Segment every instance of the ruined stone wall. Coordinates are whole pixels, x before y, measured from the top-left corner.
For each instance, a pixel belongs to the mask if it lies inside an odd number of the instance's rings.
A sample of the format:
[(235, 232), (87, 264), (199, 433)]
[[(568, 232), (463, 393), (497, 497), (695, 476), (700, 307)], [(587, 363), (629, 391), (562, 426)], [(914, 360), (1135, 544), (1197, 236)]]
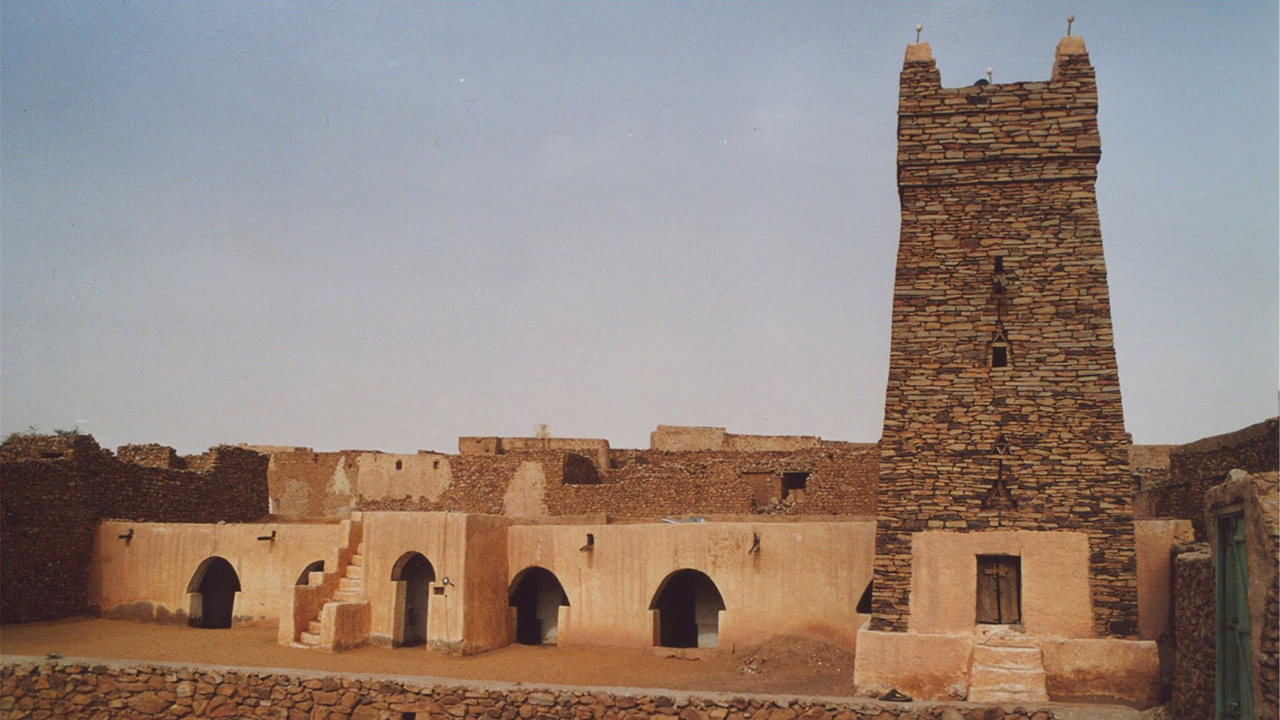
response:
[(1211, 437), (1172, 448), (1168, 454), (1168, 474), (1142, 478), (1137, 504), (1145, 517), (1189, 519), (1193, 522), (1198, 540), (1207, 540), (1203, 504), (1206, 492), (1226, 480), (1230, 470), (1239, 469), (1254, 473), (1280, 470), (1280, 423), (1275, 417), (1234, 432)]
[[(1100, 153), (1095, 75), (1078, 36), (1060, 42), (1052, 80), (944, 89), (927, 45), (911, 45), (900, 79), (898, 173), (902, 218), (894, 299), (890, 365), (881, 460), (874, 630), (906, 630), (911, 579), (911, 534), (929, 528), (981, 531), (1004, 529), (1082, 530), (1089, 533), (1094, 630), (1098, 636), (1132, 636), (1137, 614), (1132, 492), (1102, 246), (1094, 186)], [(1007, 362), (999, 367), (996, 348), (1002, 348)]]
[(93, 548), (96, 514), (90, 501), (90, 488), (82, 482), (68, 459), (0, 463), (0, 555), (0, 623), (63, 618), (82, 611), (86, 606), (88, 570)]
[[(804, 515), (875, 515), (875, 489), (878, 473), (878, 452), (875, 445), (824, 441), (819, 448), (789, 452), (612, 450), (607, 470), (593, 476), (594, 464), (579, 454), (550, 451), (505, 451), (500, 454), (472, 454), (448, 457), (452, 482), (437, 500), (409, 497), (360, 498), (359, 510), (418, 510), (502, 514), (519, 517), (603, 514), (618, 517), (647, 517), (762, 513)], [(783, 473), (808, 473), (805, 490), (779, 502), (765, 505), (758, 502), (744, 473), (760, 473), (781, 481)]]
[[(246, 450), (227, 447), (215, 448), (201, 464), (208, 468), (201, 472), (130, 464), (101, 449), (90, 435), (10, 437), (0, 448), (0, 512), (0, 550), (5, 558), (0, 567), (0, 623), (54, 619), (86, 611), (88, 569), (96, 523), (102, 519), (166, 522), (249, 522), (264, 516), (267, 507), (266, 476), (267, 457)], [(142, 455), (152, 459), (166, 456), (162, 451), (147, 451)]]
[(963, 720), (1053, 720), (1057, 716), (1052, 709), (1027, 709), (965, 703), (898, 703), (755, 695), (703, 694), (655, 691), (651, 694), (626, 695), (610, 690), (549, 688), (496, 682), (441, 684), (422, 684), (350, 674), (329, 675), (304, 671), (290, 673), (224, 668), (148, 665), (99, 664), (90, 666), (56, 662), (38, 664), (8, 663), (0, 668), (0, 712), (5, 717), (55, 717), (73, 720), (107, 717), (135, 720), (164, 717), (211, 717), (348, 718), (352, 720), (396, 720), (452, 717), (503, 720), (560, 720), (564, 718), (590, 718), (690, 720), (745, 720), (752, 718), (827, 720), (922, 720), (940, 718)]
[(1214, 568), (1212, 556), (1206, 547), (1202, 545), (1179, 554), (1174, 559), (1174, 622), (1176, 642), (1173, 675), (1173, 686), (1170, 709), (1174, 720), (1201, 720), (1214, 716), (1215, 640)]
[(169, 469), (185, 469), (185, 463), (173, 448), (156, 444), (121, 445), (117, 450), (117, 458), (123, 462), (135, 465)]
[(775, 451), (792, 451), (817, 448), (823, 444), (821, 438), (814, 436), (787, 436), (732, 434), (719, 427), (701, 427), (660, 425), (651, 435), (650, 450), (673, 452), (719, 450), (746, 452)]

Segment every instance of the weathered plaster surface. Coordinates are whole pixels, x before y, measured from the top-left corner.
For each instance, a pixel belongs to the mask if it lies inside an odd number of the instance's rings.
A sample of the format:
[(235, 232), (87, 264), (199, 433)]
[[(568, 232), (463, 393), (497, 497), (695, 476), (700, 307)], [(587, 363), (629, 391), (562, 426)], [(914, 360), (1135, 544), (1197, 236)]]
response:
[[(679, 569), (696, 569), (711, 577), (727, 606), (719, 618), (720, 648), (755, 644), (777, 635), (797, 635), (817, 638), (852, 649), (857, 641), (856, 630), (865, 618), (856, 612), (856, 604), (871, 578), (874, 524), (868, 521), (772, 523), (729, 522), (668, 524), (658, 523), (607, 525), (512, 525), (508, 530), (508, 584), (520, 571), (535, 565), (555, 573), (569, 598), (569, 607), (560, 609), (559, 643), (647, 647), (653, 646), (653, 612), (648, 609), (662, 580)], [(595, 538), (590, 550), (585, 550), (588, 532)], [(759, 551), (750, 552), (758, 534)]]
[(1083, 532), (1015, 531), (976, 533), (932, 531), (917, 533), (912, 538), (912, 610), (908, 629), (920, 633), (966, 633), (974, 630), (978, 555), (1012, 555), (1021, 557), (1022, 587), (1022, 624), (1027, 635), (1070, 637), (1088, 637), (1092, 635), (1089, 587), (1089, 537)]
[[(98, 527), (90, 571), (89, 590), (91, 601), (103, 614), (144, 619), (184, 619), (191, 603), (186, 590), (193, 573), (208, 557), (222, 557), (231, 564), (240, 579), (241, 589), (235, 599), (234, 614), (237, 619), (276, 619), (289, 610), (292, 587), (303, 570), (316, 559), (336, 563), (336, 547), (341, 543), (342, 531), (340, 524), (224, 524), (138, 523), (106, 521)], [(132, 530), (134, 536), (127, 542), (118, 537)], [(257, 540), (275, 531), (276, 540)]]

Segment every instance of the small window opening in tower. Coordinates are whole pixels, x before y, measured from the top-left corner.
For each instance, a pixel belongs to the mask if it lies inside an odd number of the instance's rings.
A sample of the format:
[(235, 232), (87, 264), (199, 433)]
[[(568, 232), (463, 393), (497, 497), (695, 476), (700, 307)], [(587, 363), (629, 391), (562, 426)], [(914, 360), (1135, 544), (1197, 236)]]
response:
[(992, 274), (992, 278), (995, 294), (1002, 294), (1006, 292), (1007, 284), (1007, 278), (1004, 268), (1003, 256), (996, 256), (994, 259), (994, 269)]
[(401, 470), (402, 468), (402, 462), (401, 460), (397, 460), (395, 464), (395, 469), (397, 470)]
[(992, 345), (991, 367), (996, 368), (1006, 367), (1008, 364), (1008, 347), (997, 345)]
[(782, 497), (785, 499), (789, 498), (795, 501), (803, 500), (808, 478), (810, 474), (806, 472), (783, 472), (782, 489)]
[(1010, 363), (1010, 343), (1005, 330), (1002, 324), (998, 324), (994, 332), (990, 343), (991, 351), (990, 359), (992, 368), (996, 368), (1007, 367)]

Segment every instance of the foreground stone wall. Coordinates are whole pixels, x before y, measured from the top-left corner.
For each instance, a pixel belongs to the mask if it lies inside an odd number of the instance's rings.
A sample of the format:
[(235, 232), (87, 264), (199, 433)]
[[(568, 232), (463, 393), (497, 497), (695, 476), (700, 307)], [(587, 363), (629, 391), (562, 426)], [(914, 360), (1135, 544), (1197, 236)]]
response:
[(640, 691), (636, 694), (580, 689), (523, 687), (506, 683), (418, 683), (353, 675), (329, 676), (301, 671), (289, 674), (225, 668), (143, 665), (130, 666), (47, 662), (43, 663), (7, 663), (0, 668), (0, 718), (41, 718), (146, 720), (153, 718), (208, 717), (251, 717), (296, 720), (422, 720), (441, 717), (540, 720), (582, 719), (613, 720), (796, 720), (1053, 720), (1059, 716), (1049, 707), (1000, 707), (971, 704), (902, 703), (774, 696), (741, 696)]
[[(0, 567), (0, 623), (55, 619), (88, 611), (87, 580), (96, 524), (100, 519), (204, 523), (253, 521), (265, 514), (267, 504), (266, 457), (240, 448), (220, 447), (199, 457), (177, 458), (170, 448), (140, 446), (123, 454), (144, 461), (144, 465), (128, 463), (101, 448), (90, 435), (13, 436), (0, 445), (0, 472), (4, 485), (0, 498), (0, 546), (5, 558)], [(196, 469), (174, 469), (174, 464)]]
[(1213, 717), (1215, 662), (1214, 644), (1215, 640), (1214, 572), (1212, 556), (1205, 545), (1178, 554), (1174, 560), (1175, 580), (1174, 619), (1176, 642), (1171, 710), (1174, 720), (1199, 720)]

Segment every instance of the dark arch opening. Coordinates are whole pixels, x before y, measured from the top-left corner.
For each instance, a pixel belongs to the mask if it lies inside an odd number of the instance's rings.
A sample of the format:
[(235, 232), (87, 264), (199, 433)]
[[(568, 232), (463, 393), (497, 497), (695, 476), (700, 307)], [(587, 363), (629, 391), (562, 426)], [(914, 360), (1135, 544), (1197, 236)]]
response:
[(725, 604), (713, 581), (705, 573), (690, 569), (683, 569), (672, 573), (661, 583), (650, 605), (650, 610), (656, 610), (658, 644), (665, 647), (686, 648), (718, 648), (718, 629), (719, 613), (725, 609)]
[(569, 602), (561, 584), (553, 573), (541, 567), (531, 566), (516, 575), (509, 589), (509, 606), (516, 609), (516, 643), (528, 645), (555, 645), (558, 640), (558, 615), (560, 606), (568, 606)]
[(398, 645), (403, 646), (425, 645), (427, 638), (428, 607), (431, 587), (436, 578), (433, 566), (421, 553), (410, 552), (403, 555), (394, 565), (390, 579), (401, 584), (396, 593), (397, 615), (400, 619)]
[(210, 629), (219, 629), (230, 628), (232, 624), (235, 594), (241, 590), (240, 582), (237, 574), (231, 564), (223, 558), (214, 556), (203, 561), (193, 575), (186, 590), (192, 595), (188, 622), (189, 626)]
[(873, 581), (869, 581), (856, 605), (856, 612), (862, 614), (872, 614), (873, 592)]
[(301, 586), (309, 585), (309, 577), (312, 572), (323, 572), (325, 565), (324, 560), (319, 560), (309, 564), (302, 572), (295, 584)]

